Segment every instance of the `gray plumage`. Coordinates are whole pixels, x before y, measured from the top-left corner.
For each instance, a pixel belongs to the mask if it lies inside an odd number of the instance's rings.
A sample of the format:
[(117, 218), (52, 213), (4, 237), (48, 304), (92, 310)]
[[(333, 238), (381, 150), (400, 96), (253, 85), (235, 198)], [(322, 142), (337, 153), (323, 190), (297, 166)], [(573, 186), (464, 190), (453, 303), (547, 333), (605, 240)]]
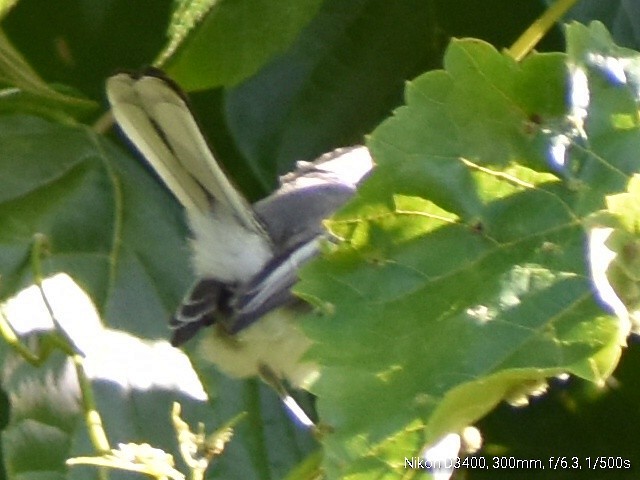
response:
[(246, 327), (274, 308), (297, 301), (290, 290), (297, 280), (297, 270), (318, 254), (321, 240), (327, 237), (322, 221), (328, 218), (349, 200), (356, 191), (357, 185), (340, 178), (339, 174), (331, 169), (332, 161), (347, 162), (355, 155), (369, 155), (364, 147), (350, 147), (338, 149), (325, 155), (314, 162), (298, 162), (297, 169), (281, 178), (281, 186), (272, 194), (252, 205), (253, 211), (273, 246), (273, 257), (254, 275), (245, 281), (230, 284), (218, 281), (214, 278), (205, 278), (198, 281), (184, 299), (182, 305), (170, 323), (173, 329), (172, 344), (179, 345), (191, 338), (200, 328), (218, 322), (229, 334), (234, 334)]
[(294, 171), (282, 177), (279, 189), (251, 206), (228, 179), (214, 157), (190, 112), (184, 97), (175, 86), (156, 70), (138, 76), (119, 74), (107, 79), (107, 93), (115, 118), (126, 135), (144, 156), (183, 206), (192, 232), (191, 244), (194, 273), (198, 279), (170, 321), (173, 345), (180, 345), (195, 335), (202, 327), (214, 324), (220, 326), (200, 341), (202, 354), (231, 376), (244, 377), (260, 374), (265, 367), (298, 386), (308, 386), (318, 374), (316, 366), (303, 360), (304, 353), (311, 343), (296, 325), (297, 309), (302, 303), (294, 298), (291, 292), (300, 267), (318, 254), (321, 242), (328, 238), (322, 222), (348, 201), (374, 164), (366, 147), (350, 147), (333, 151), (312, 162), (298, 162)]

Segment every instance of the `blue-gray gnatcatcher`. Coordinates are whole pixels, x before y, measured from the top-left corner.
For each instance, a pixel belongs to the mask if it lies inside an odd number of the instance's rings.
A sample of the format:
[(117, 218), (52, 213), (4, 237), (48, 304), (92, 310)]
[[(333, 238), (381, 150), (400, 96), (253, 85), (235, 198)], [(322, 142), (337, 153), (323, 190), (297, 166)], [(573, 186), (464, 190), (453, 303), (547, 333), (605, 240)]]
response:
[(107, 93), (116, 121), (130, 140), (151, 164), (163, 181), (185, 208), (192, 235), (193, 268), (198, 279), (169, 323), (173, 331), (172, 343), (175, 347), (188, 340), (203, 326), (213, 325), (212, 333), (201, 341), (198, 351), (226, 373), (238, 377), (252, 376), (267, 370), (299, 387), (307, 387), (317, 374), (315, 366), (300, 359), (311, 343), (299, 329), (295, 318), (302, 302), (293, 296), (290, 289), (296, 281), (298, 268), (318, 254), (321, 242), (328, 237), (322, 222), (349, 200), (374, 164), (366, 147), (349, 147), (325, 154), (314, 162), (298, 162), (296, 170), (280, 178), (280, 186), (274, 193), (252, 205), (236, 190), (217, 163), (182, 96), (172, 84), (155, 71), (139, 76), (119, 74), (107, 79)]

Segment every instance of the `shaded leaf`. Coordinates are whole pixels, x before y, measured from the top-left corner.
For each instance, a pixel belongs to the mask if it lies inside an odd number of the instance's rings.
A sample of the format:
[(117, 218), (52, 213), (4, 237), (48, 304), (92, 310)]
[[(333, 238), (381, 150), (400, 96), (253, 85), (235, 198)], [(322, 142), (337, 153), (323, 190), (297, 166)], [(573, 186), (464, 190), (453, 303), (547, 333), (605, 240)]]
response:
[(434, 11), (419, 0), (404, 0), (390, 3), (377, 0), (360, 0), (347, 3), (339, 1), (327, 1), (313, 20), (304, 30), (289, 50), (264, 67), (258, 74), (226, 93), (226, 113), (230, 130), (238, 147), (257, 176), (270, 189), (277, 174), (289, 171), (294, 160), (312, 159), (336, 147), (359, 143), (400, 101), (404, 82), (428, 66), (438, 65), (443, 46)]
[[(226, 378), (209, 366), (198, 367), (212, 402), (193, 401), (177, 379), (187, 379), (194, 372), (175, 362), (167, 342), (168, 330), (166, 322), (191, 280), (182, 213), (174, 200), (144, 171), (139, 161), (83, 127), (70, 127), (27, 116), (4, 116), (0, 118), (0, 166), (2, 185), (0, 192), (0, 265), (3, 299), (34, 282), (31, 264), (34, 235), (38, 234), (47, 239), (47, 256), (41, 260), (45, 276), (66, 271), (89, 293), (111, 331), (94, 331), (87, 336), (97, 343), (85, 349), (94, 356), (93, 386), (108, 437), (112, 444), (143, 439), (177, 456), (175, 436), (168, 417), (173, 400), (181, 400), (189, 423), (205, 422), (211, 430), (246, 409), (252, 414), (237, 427), (235, 438), (209, 471), (210, 478), (266, 478), (282, 476), (315, 446), (309, 434), (291, 422), (276, 394), (255, 381), (242, 382)], [(67, 429), (60, 431), (55, 466), (60, 467), (69, 455), (84, 456), (93, 453), (79, 410), (75, 409)], [(39, 369), (27, 365), (4, 375), (4, 387), (11, 397), (21, 385), (56, 375), (56, 364), (46, 364)], [(54, 396), (36, 388), (24, 416), (30, 423)], [(12, 450), (7, 464), (34, 455), (33, 441), (25, 443), (31, 446), (28, 454)], [(93, 470), (88, 467), (73, 467), (71, 475), (86, 479)], [(77, 304), (67, 298), (67, 307), (77, 311)], [(42, 447), (51, 449), (45, 434)], [(69, 387), (59, 386), (60, 391), (69, 391)]]
[[(637, 49), (640, 48), (640, 3), (636, 0), (611, 0), (607, 2), (602, 2), (598, 0), (580, 0), (567, 14), (566, 18), (572, 20), (585, 24), (595, 20), (602, 22), (612, 34), (618, 44)], [(554, 0), (546, 0), (546, 3), (550, 3)]]
[(28, 112), (52, 118), (69, 121), (74, 117), (81, 117), (95, 109), (96, 105), (88, 99), (83, 98), (77, 94), (63, 93), (54, 89), (48, 85), (36, 74), (13, 46), (5, 35), (0, 30), (0, 84), (4, 87), (0, 108), (3, 113), (10, 112)]
[[(3, 297), (33, 282), (28, 257), (34, 234), (39, 233), (47, 239), (50, 253), (44, 260), (44, 274), (66, 271), (86, 288), (110, 326), (162, 338), (166, 335), (166, 325), (159, 321), (180, 299), (179, 291), (189, 285), (189, 271), (180, 210), (175, 203), (143, 170), (140, 164), (84, 128), (68, 127), (25, 116), (2, 116), (0, 120), (0, 148), (3, 154), (0, 160), (3, 182), (0, 198), (0, 222), (4, 226), (0, 235), (0, 245), (10, 263), (3, 266), (3, 280), (0, 291)], [(156, 261), (166, 249), (175, 253), (160, 266)], [(157, 238), (157, 242), (148, 242), (149, 231)]]
[(224, 85), (233, 85), (254, 73), (275, 54), (280, 53), (294, 38), (315, 13), (320, 4), (319, 0), (293, 1), (230, 1), (226, 0), (214, 1), (188, 1), (182, 2), (174, 13), (169, 30), (171, 41), (157, 61), (163, 63), (169, 74), (187, 90), (199, 90)]

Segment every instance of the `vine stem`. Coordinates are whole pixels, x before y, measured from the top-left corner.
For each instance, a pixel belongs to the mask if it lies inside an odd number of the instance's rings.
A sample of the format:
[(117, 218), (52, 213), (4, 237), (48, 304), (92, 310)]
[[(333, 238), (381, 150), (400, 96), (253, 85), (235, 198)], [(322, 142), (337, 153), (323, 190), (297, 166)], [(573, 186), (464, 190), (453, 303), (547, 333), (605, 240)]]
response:
[[(44, 278), (41, 261), (46, 254), (48, 243), (46, 236), (38, 234), (34, 236), (34, 242), (32, 254), (32, 266), (35, 282), (39, 289), (43, 301), (54, 324), (55, 332), (49, 336), (49, 341), (62, 350), (73, 361), (80, 390), (80, 397), (86, 424), (91, 442), (96, 451), (103, 454), (110, 452), (111, 448), (104, 429), (101, 418), (97, 408), (91, 382), (86, 374), (83, 356), (76, 351), (71, 340), (60, 326), (52, 307), (43, 288), (43, 282)], [(99, 477), (106, 480), (108, 476), (107, 469), (99, 469)]]
[(521, 61), (535, 46), (573, 5), (579, 0), (557, 0), (555, 3), (548, 7), (546, 11), (536, 20), (530, 25), (508, 50), (509, 55), (517, 61)]

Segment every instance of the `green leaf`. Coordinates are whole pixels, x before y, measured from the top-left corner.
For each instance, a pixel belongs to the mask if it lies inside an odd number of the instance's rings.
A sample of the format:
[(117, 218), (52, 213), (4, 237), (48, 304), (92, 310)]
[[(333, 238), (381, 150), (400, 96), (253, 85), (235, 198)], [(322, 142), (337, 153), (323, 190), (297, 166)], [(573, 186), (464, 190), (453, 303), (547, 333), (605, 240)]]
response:
[(640, 175), (634, 174), (629, 183), (626, 192), (606, 197), (607, 209), (593, 216), (591, 220), (594, 226), (594, 230), (599, 230), (600, 244), (592, 248), (592, 257), (595, 251), (602, 250), (601, 256), (609, 261), (601, 263), (600, 270), (605, 272), (604, 278), (600, 277), (603, 284), (599, 289), (604, 289), (603, 297), (613, 292), (617, 298), (611, 298), (608, 302), (619, 307), (620, 300), (624, 308), (628, 311), (634, 333), (640, 331), (640, 207)]
[[(566, 16), (565, 21), (571, 20), (586, 24), (592, 21), (597, 20), (603, 23), (613, 36), (618, 44), (633, 48), (640, 48), (640, 37), (638, 33), (640, 25), (639, 21), (640, 9), (640, 5), (636, 2), (629, 2), (622, 0), (611, 0), (607, 2), (602, 2), (598, 0), (581, 0), (572, 8)], [(546, 0), (545, 3), (550, 4), (556, 0)]]
[(629, 233), (640, 234), (640, 202), (640, 175), (635, 174), (629, 182), (628, 187), (626, 192), (610, 196), (606, 198), (608, 210), (616, 215), (622, 225)]
[(167, 72), (187, 90), (199, 90), (224, 85), (233, 85), (256, 72), (265, 62), (288, 46), (307, 22), (312, 18), (320, 4), (320, 0), (282, 0), (278, 2), (269, 1), (227, 0), (212, 1), (187, 0), (181, 3), (174, 13), (169, 30), (171, 41), (155, 63), (163, 65)]
[(13, 7), (17, 4), (18, 0), (3, 0), (1, 1), (0, 2), (0, 20), (6, 16)]
[[(42, 259), (42, 274), (47, 278), (59, 272), (66, 272), (88, 291), (109, 326), (152, 338), (163, 339), (164, 347), (147, 343), (132, 335), (104, 329), (98, 324), (90, 334), (79, 335), (90, 323), (79, 303), (67, 294), (52, 294), (54, 313), (62, 322), (69, 310), (78, 317), (68, 333), (77, 343), (93, 367), (92, 373), (100, 410), (112, 442), (127, 442), (140, 435), (171, 447), (174, 436), (169, 419), (171, 401), (178, 399), (186, 402), (191, 394), (179, 379), (196, 378), (186, 358), (178, 362), (164, 339), (166, 335), (165, 319), (189, 281), (188, 263), (184, 255), (184, 238), (180, 212), (174, 201), (145, 173), (140, 164), (85, 127), (70, 127), (27, 116), (1, 116), (0, 121), (1, 176), (0, 201), (0, 243), (3, 299), (34, 282), (32, 248), (36, 234), (46, 238), (47, 256)], [(10, 425), (3, 439), (7, 463), (14, 478), (41, 470), (65, 472), (64, 461), (72, 454), (79, 455), (92, 453), (81, 414), (74, 368), (58, 355), (40, 368), (29, 366), (9, 352), (4, 357), (3, 388), (8, 393), (12, 405)], [(27, 315), (20, 324), (22, 333), (41, 328), (34, 316)], [(201, 397), (200, 402), (189, 401), (190, 409), (206, 416)], [(174, 253), (161, 265), (156, 260), (166, 248)], [(132, 409), (132, 401), (145, 405), (142, 409)], [(26, 306), (36, 310), (32, 300)]]
[[(182, 212), (175, 201), (145, 172), (139, 160), (128, 155), (85, 127), (70, 127), (27, 116), (0, 116), (0, 225), (0, 247), (1, 295), (4, 299), (34, 282), (32, 270), (34, 235), (38, 234), (47, 239), (47, 254), (42, 260), (44, 277), (65, 271), (88, 292), (108, 328), (97, 326), (82, 338), (95, 342), (82, 348), (92, 369), (93, 388), (111, 446), (142, 439), (180, 458), (169, 417), (172, 401), (179, 400), (190, 423), (205, 422), (211, 431), (246, 409), (251, 414), (236, 427), (236, 434), (222, 457), (210, 467), (210, 478), (275, 478), (283, 476), (315, 446), (312, 438), (291, 421), (276, 394), (255, 380), (245, 382), (228, 379), (210, 366), (197, 366), (211, 398), (206, 404), (184, 385), (196, 377), (187, 360), (168, 345), (167, 321), (191, 281)], [(41, 453), (46, 469), (64, 472), (65, 458), (93, 454), (79, 407), (74, 376), (64, 359), (52, 360), (37, 369), (6, 353), (3, 386), (15, 403), (18, 394), (33, 383), (27, 399), (19, 400), (24, 412), (17, 416), (15, 406), (7, 437), (6, 460), (15, 474), (29, 475), (42, 465), (27, 460)], [(58, 410), (43, 415), (61, 402), (48, 403), (52, 399), (72, 393), (68, 425), (59, 428)], [(63, 295), (60, 305), (53, 304), (56, 316), (65, 308), (80, 312), (77, 302)], [(85, 479), (96, 470), (73, 466), (72, 474)], [(88, 322), (84, 317), (75, 323), (82, 329)], [(45, 425), (34, 430), (31, 426), (36, 420)]]
[(403, 0), (392, 2), (361, 0), (347, 2), (333, 0), (324, 3), (319, 12), (286, 52), (269, 63), (254, 76), (226, 93), (226, 115), (230, 130), (237, 145), (256, 175), (267, 188), (272, 188), (276, 174), (288, 171), (295, 160), (312, 159), (336, 147), (359, 143), (400, 102), (404, 82), (429, 66), (439, 64), (443, 45), (433, 12), (420, 0)]
[[(26, 365), (13, 363), (14, 369), (5, 368), (3, 374), (3, 389), (9, 392), (12, 405), (11, 422), (3, 432), (2, 438), (6, 470), (10, 478), (16, 478), (20, 476), (27, 478), (37, 472), (50, 478), (65, 478), (65, 460), (71, 445), (71, 439), (77, 425), (78, 404), (73, 376), (69, 374), (64, 357), (60, 353), (51, 359), (48, 370), (32, 370)], [(24, 381), (28, 376), (29, 382)]]
[(71, 93), (64, 93), (53, 88), (40, 79), (10, 42), (8, 38), (0, 30), (0, 86), (4, 87), (2, 102), (0, 102), (0, 112), (4, 113), (11, 112), (32, 113), (51, 118), (62, 120), (68, 120), (85, 115), (96, 108), (96, 103)]
[[(0, 195), (0, 222), (4, 226), (0, 235), (1, 255), (10, 263), (4, 265), (0, 295), (4, 297), (33, 282), (28, 257), (35, 233), (41, 234), (48, 240), (50, 255), (43, 260), (45, 274), (65, 271), (86, 288), (109, 325), (154, 337), (164, 338), (166, 331), (162, 322), (157, 321), (181, 298), (176, 292), (188, 285), (190, 276), (184, 241), (181, 213), (174, 201), (144, 171), (142, 165), (84, 127), (68, 127), (25, 116), (2, 116), (0, 120), (0, 148), (3, 153), (0, 163), (3, 185)], [(161, 267), (155, 259), (163, 256), (163, 251), (174, 251)], [(149, 242), (150, 231), (157, 241)]]
[[(447, 432), (457, 432), (482, 417), (503, 399), (520, 403), (547, 378), (568, 372), (601, 385), (614, 369), (628, 333), (626, 324), (603, 311), (592, 290), (585, 248), (586, 217), (605, 207), (606, 196), (624, 191), (631, 175), (638, 170), (639, 122), (621, 121), (637, 110), (633, 86), (611, 82), (599, 66), (582, 59), (577, 65), (584, 70), (590, 100), (581, 120), (572, 115), (581, 105), (565, 106), (566, 56), (533, 54), (520, 64), (478, 40), (453, 41), (445, 55), (445, 70), (425, 74), (406, 85), (406, 104), (371, 134), (369, 145), (378, 166), (353, 205), (330, 224), (347, 241), (328, 258), (304, 269), (298, 291), (330, 313), (307, 319), (305, 329), (315, 342), (311, 356), (323, 366), (322, 375), (315, 387), (321, 419), (335, 430), (324, 439), (326, 470), (330, 478), (401, 475), (404, 457), (415, 456)], [(597, 40), (599, 26), (580, 32)], [(575, 91), (582, 86), (577, 80), (569, 86)], [(554, 148), (562, 139), (565, 149)]]

